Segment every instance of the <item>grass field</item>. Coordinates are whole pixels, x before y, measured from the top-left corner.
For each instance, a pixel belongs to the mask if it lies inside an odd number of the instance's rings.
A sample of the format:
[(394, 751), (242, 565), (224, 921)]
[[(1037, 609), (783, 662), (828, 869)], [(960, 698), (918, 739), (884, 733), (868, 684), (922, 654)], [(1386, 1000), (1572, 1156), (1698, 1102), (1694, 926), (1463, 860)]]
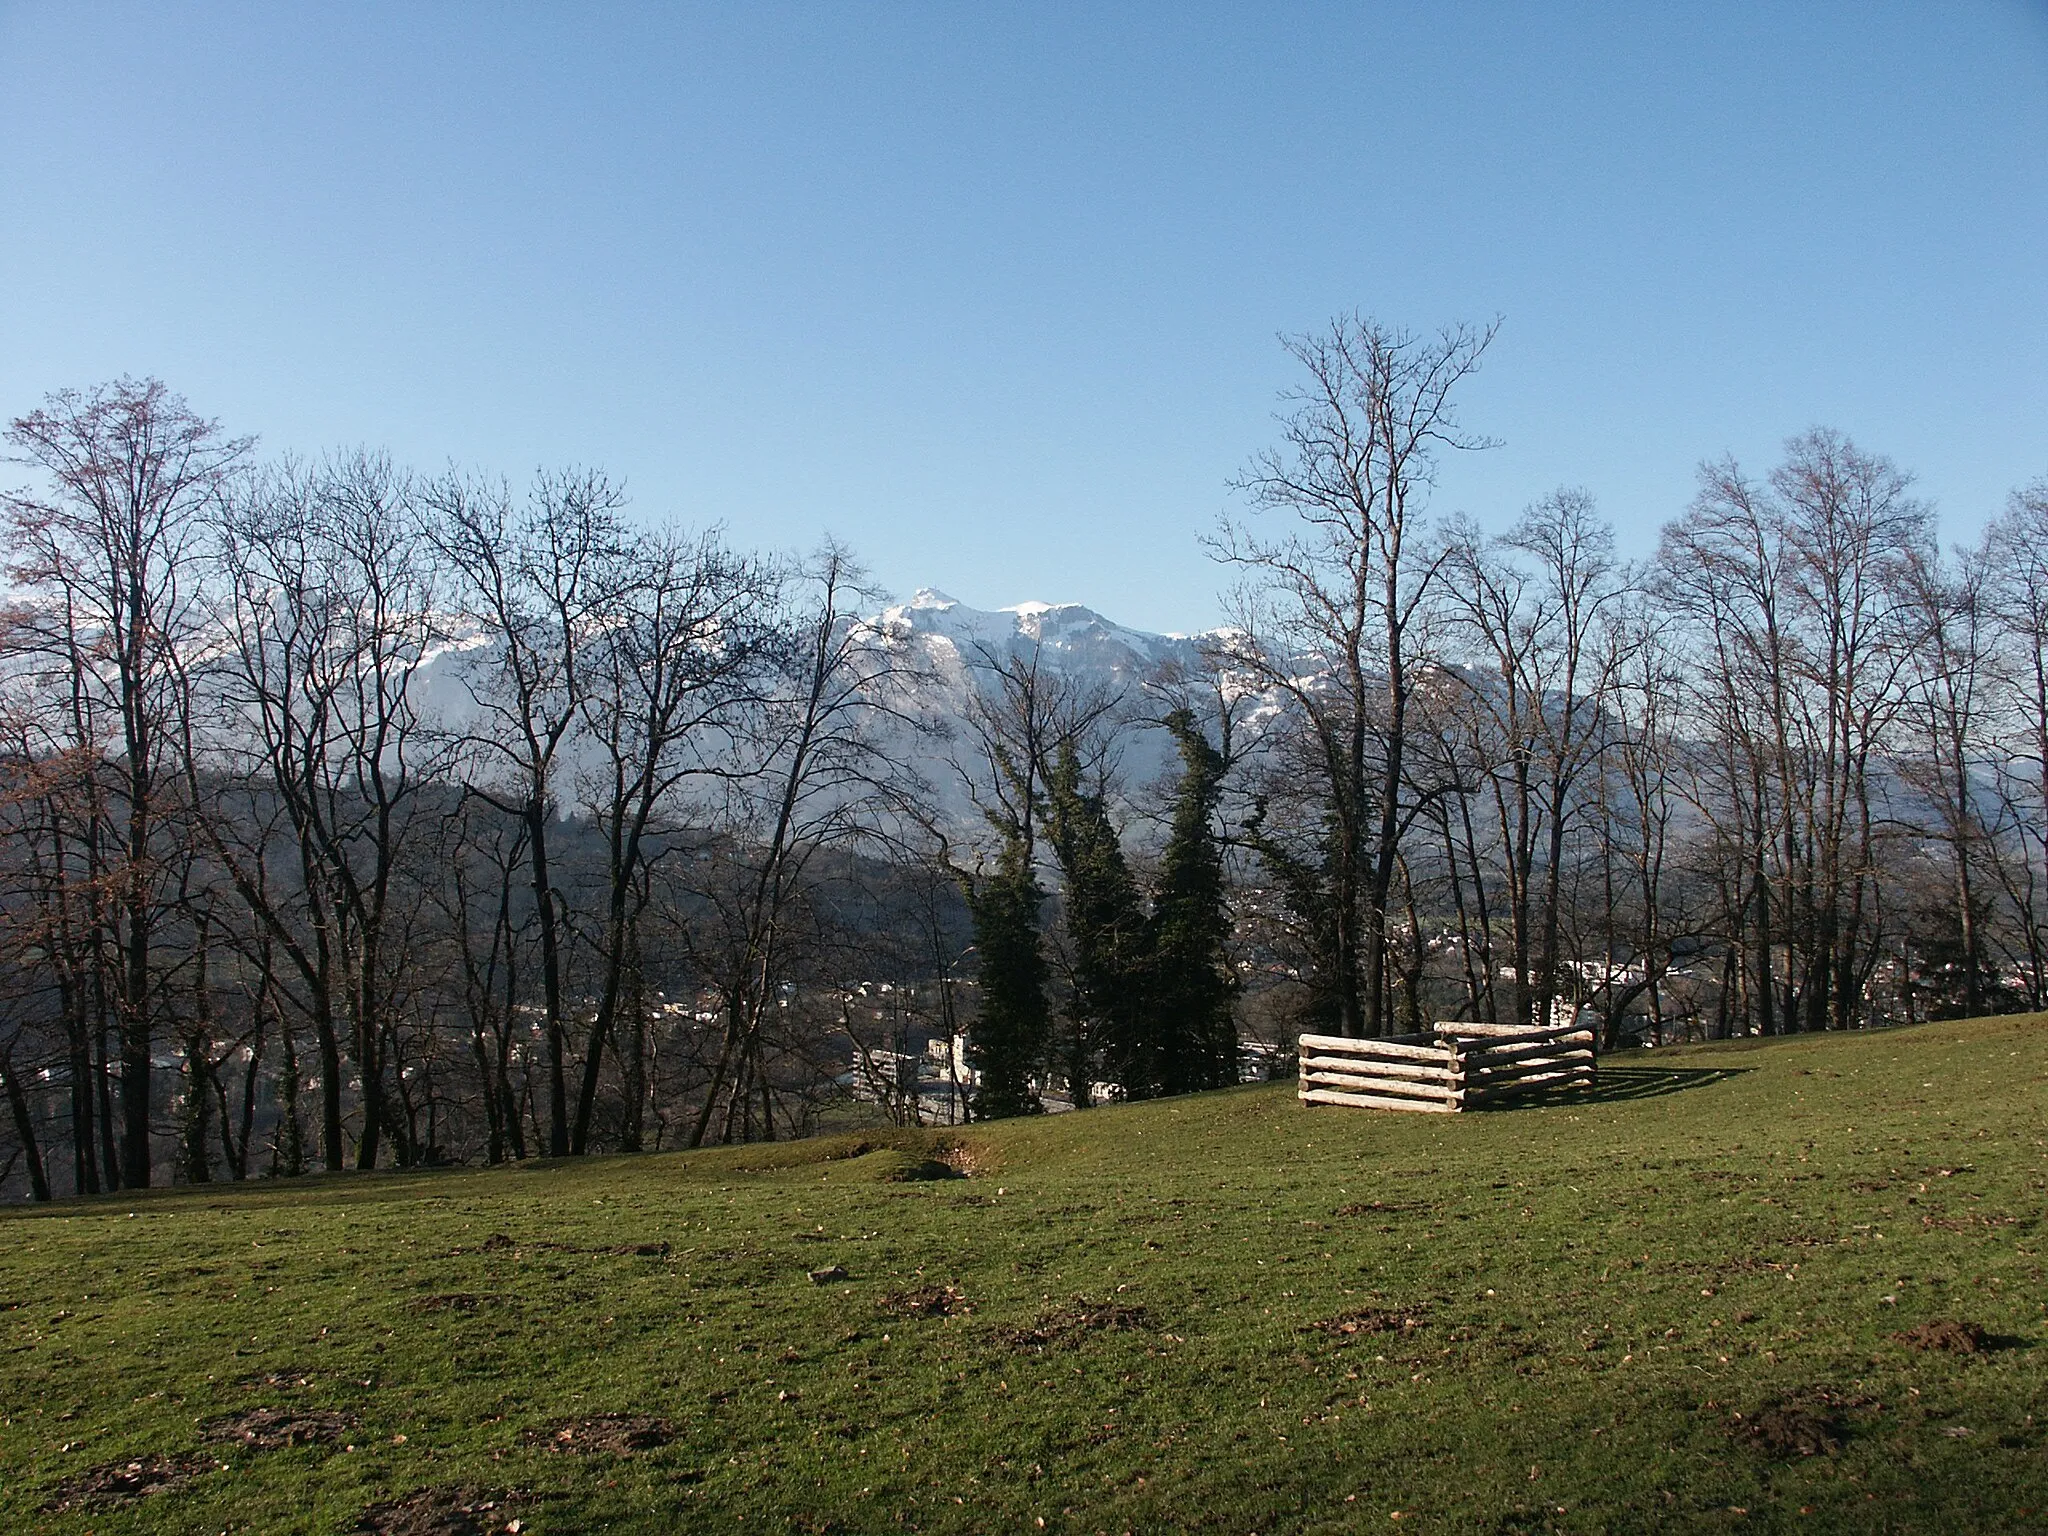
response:
[[(973, 1129), (937, 1146), (884, 1135), (681, 1155), (158, 1193), (0, 1215), (0, 1529), (112, 1532), (585, 1531), (1762, 1531), (2048, 1530), (2048, 1317), (2040, 1249), (2048, 1183), (2048, 1020), (2024, 1019), (1630, 1055), (1580, 1102), (1453, 1117), (1300, 1108), (1287, 1085)], [(966, 1180), (894, 1181), (935, 1149), (971, 1170)]]

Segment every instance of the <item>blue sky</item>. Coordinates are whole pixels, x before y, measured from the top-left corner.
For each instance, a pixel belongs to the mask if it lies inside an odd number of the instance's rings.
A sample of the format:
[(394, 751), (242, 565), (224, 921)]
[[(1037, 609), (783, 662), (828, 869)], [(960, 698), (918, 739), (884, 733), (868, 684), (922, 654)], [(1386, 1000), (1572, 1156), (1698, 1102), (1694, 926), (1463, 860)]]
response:
[(837, 532), (899, 593), (930, 583), (978, 605), (1073, 599), (1153, 629), (1213, 623), (1219, 574), (1199, 549), (1292, 375), (1275, 337), (1354, 308), (1415, 328), (1500, 315), (1504, 326), (1463, 414), (1504, 446), (1447, 467), (1437, 504), (1496, 524), (1559, 483), (1589, 487), (1637, 554), (1687, 501), (1698, 460), (1730, 450), (1762, 469), (1790, 433), (1824, 422), (1913, 469), (1958, 539), (2048, 464), (2048, 13), (2043, 3), (1198, 6), (291, 6), (0, 4), (0, 412), (14, 416), (57, 387), (152, 372), (273, 452), (370, 442), (422, 467), (601, 463), (626, 479), (642, 516), (726, 524), (741, 543), (796, 548)]

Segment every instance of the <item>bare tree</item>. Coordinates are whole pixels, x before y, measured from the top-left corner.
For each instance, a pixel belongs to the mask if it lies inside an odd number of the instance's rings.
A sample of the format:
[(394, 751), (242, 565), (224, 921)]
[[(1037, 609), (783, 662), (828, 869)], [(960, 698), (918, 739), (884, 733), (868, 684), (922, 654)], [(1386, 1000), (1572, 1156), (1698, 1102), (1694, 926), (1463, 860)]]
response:
[(837, 860), (864, 847), (887, 846), (891, 827), (924, 796), (908, 770), (892, 759), (886, 737), (927, 728), (909, 695), (915, 672), (899, 636), (859, 618), (854, 605), (874, 595), (845, 549), (830, 543), (800, 572), (798, 606), (786, 623), (778, 677), (734, 738), (737, 770), (722, 776), (713, 824), (720, 830), (702, 849), (687, 883), (702, 912), (688, 936), (695, 966), (719, 995), (722, 1026), (688, 1144), (777, 1135), (771, 1017), (787, 999), (782, 989), (797, 973), (804, 939), (822, 920), (820, 878)]
[(2004, 883), (2017, 911), (2031, 1006), (2048, 1006), (2048, 913), (2041, 904), (2048, 889), (2048, 477), (2016, 491), (1986, 535), (1986, 593), (1999, 633), (1995, 651), (2002, 713), (2008, 728), (1999, 733), (2003, 749), (1993, 759), (1994, 782), (2020, 853), (2003, 867)]
[(1858, 1021), (1866, 981), (1880, 954), (1877, 861), (1881, 786), (1873, 770), (1906, 697), (1904, 677), (1914, 638), (1902, 582), (1907, 560), (1927, 546), (1929, 515), (1898, 468), (1829, 431), (1816, 430), (1794, 439), (1767, 484), (1753, 482), (1730, 460), (1705, 467), (1693, 511), (1665, 532), (1659, 589), (1708, 662), (1696, 669), (1695, 715), (1715, 748), (1694, 798), (1734, 860), (1721, 868), (1730, 951), (1745, 1013), (1761, 1032), (1847, 1027)]
[(1448, 600), (1486, 663), (1468, 675), (1472, 706), (1487, 718), (1497, 761), (1491, 776), (1502, 835), (1513, 958), (1515, 1015), (1519, 1022), (1547, 1021), (1558, 983), (1560, 918), (1565, 846), (1584, 780), (1600, 758), (1615, 652), (1597, 645), (1605, 616), (1623, 595), (1610, 529), (1598, 520), (1591, 497), (1581, 490), (1560, 490), (1527, 509), (1512, 529), (1489, 548), (1468, 529), (1452, 543)]
[(342, 1028), (345, 1024), (363, 1098), (356, 1160), (373, 1168), (381, 1141), (394, 1127), (387, 1098), (386, 1059), (398, 1021), (393, 996), (406, 972), (393, 945), (404, 933), (395, 916), (418, 797), (443, 771), (440, 746), (423, 717), (415, 680), (443, 640), (434, 570), (416, 555), (418, 520), (414, 486), (382, 457), (356, 452), (314, 467), (290, 466), (258, 482), (221, 522), (226, 584), (220, 624), (230, 639), (221, 702), (240, 729), (222, 732), (231, 745), (247, 740), (242, 771), (283, 810), (297, 880), (285, 889), (265, 880), (257, 869), (277, 852), (268, 839), (246, 836), (273, 827), (260, 813), (238, 826), (213, 818), (214, 849), (250, 911), (297, 973), (320, 1057), (323, 1155), (330, 1170), (342, 1162)]
[(152, 1046), (161, 1005), (163, 970), (153, 949), (168, 898), (165, 839), (178, 837), (176, 802), (185, 783), (177, 756), (186, 742), (183, 715), (188, 700), (187, 657), (195, 642), (206, 518), (249, 454), (251, 439), (229, 437), (157, 381), (125, 379), (86, 391), (64, 391), (9, 426), (6, 442), (43, 477), (43, 486), (7, 494), (2, 503), (13, 552), (9, 574), (26, 596), (13, 631), (20, 650), (51, 670), (73, 701), (77, 748), (94, 754), (106, 785), (93, 836), (104, 865), (112, 997), (120, 1041), (121, 1184), (136, 1188), (150, 1183)]
[[(586, 1151), (597, 1099), (603, 1051), (619, 1029), (621, 1004), (640, 976), (636, 940), (650, 893), (647, 867), (658, 814), (674, 811), (674, 795), (691, 776), (727, 770), (725, 748), (740, 727), (740, 716), (759, 696), (773, 635), (763, 622), (774, 602), (773, 574), (756, 561), (734, 555), (709, 535), (691, 539), (660, 535), (643, 542), (624, 560), (590, 656), (581, 704), (585, 729), (601, 749), (601, 763), (589, 773), (586, 803), (605, 844), (604, 912), (599, 940), (597, 995), (583, 1061), (570, 1150)], [(627, 1066), (632, 1077), (622, 1132), (627, 1150), (638, 1150), (644, 1098), (645, 1008), (628, 1009)]]
[(547, 1045), (548, 1153), (557, 1157), (571, 1152), (568, 1022), (565, 974), (568, 925), (550, 838), (559, 803), (563, 750), (584, 710), (590, 654), (614, 600), (627, 538), (618, 517), (624, 492), (599, 472), (565, 472), (538, 476), (523, 505), (516, 506), (503, 484), (449, 477), (431, 488), (434, 541), (458, 577), (462, 611), (483, 641), (465, 678), (476, 721), (464, 734), (469, 790), (523, 821), (540, 961), (541, 994)]
[(1389, 910), (1405, 827), (1416, 809), (1407, 793), (1410, 706), (1421, 661), (1416, 640), (1441, 561), (1421, 543), (1421, 525), (1440, 453), (1486, 446), (1459, 426), (1452, 401), (1457, 388), (1477, 367), (1497, 328), (1459, 326), (1425, 338), (1354, 315), (1338, 318), (1324, 333), (1284, 338), (1307, 380), (1286, 395), (1280, 445), (1262, 454), (1236, 483), (1257, 513), (1292, 515), (1296, 524), (1268, 537), (1246, 524), (1227, 524), (1213, 549), (1240, 573), (1231, 615), (1243, 638), (1233, 662), (1287, 702), (1304, 735), (1298, 766), (1313, 773), (1326, 827), (1320, 857), (1328, 992), (1335, 1028), (1346, 1034), (1381, 1034), (1387, 1021)]
[(1987, 762), (1985, 726), (1993, 706), (1992, 626), (1986, 569), (1979, 559), (1965, 554), (1952, 566), (1930, 551), (1917, 551), (1905, 573), (1915, 632), (1910, 648), (1910, 704), (1904, 716), (1898, 768), (1904, 783), (1917, 792), (1932, 813), (1930, 831), (1947, 852), (1962, 978), (1962, 1006), (1968, 1016), (1986, 1012), (1989, 995), (1985, 900), (1995, 865), (1994, 829), (1981, 802), (1979, 769)]

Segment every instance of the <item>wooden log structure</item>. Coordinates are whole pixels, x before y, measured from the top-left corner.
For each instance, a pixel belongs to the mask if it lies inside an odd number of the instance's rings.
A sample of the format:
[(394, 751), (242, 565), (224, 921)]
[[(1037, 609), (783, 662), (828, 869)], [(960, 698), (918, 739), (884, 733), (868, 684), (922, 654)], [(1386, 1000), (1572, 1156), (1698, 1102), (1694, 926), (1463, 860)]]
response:
[(1303, 1103), (1448, 1113), (1544, 1090), (1553, 1091), (1591, 1085), (1596, 1074), (1592, 1032), (1574, 1025), (1526, 1026), (1446, 1022), (1427, 1032), (1373, 1040), (1305, 1033), (1299, 1039), (1299, 1097)]

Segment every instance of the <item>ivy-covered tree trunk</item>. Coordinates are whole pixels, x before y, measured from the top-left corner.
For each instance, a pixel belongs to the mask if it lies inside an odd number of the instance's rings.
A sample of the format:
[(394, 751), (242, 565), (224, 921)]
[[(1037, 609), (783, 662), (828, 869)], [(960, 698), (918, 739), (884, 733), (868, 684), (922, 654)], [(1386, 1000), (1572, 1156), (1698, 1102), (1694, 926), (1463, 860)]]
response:
[(1006, 841), (996, 871), (967, 893), (978, 958), (980, 1009), (969, 1035), (969, 1063), (981, 1076), (972, 1103), (976, 1119), (993, 1119), (1040, 1112), (1041, 1106), (1029, 1080), (1043, 1060), (1049, 1031), (1045, 960), (1040, 946), (1039, 913), (1044, 894), (1036, 880), (1025, 839), (1014, 835)]
[(1165, 722), (1179, 745), (1184, 767), (1177, 789), (1149, 935), (1151, 955), (1150, 1015), (1159, 1065), (1159, 1092), (1171, 1094), (1230, 1085), (1237, 1079), (1237, 1037), (1232, 1005), (1237, 987), (1225, 949), (1230, 931), (1222, 851), (1214, 829), (1214, 815), (1228, 763), (1205, 737), (1192, 714), (1178, 710)]
[(1064, 923), (1072, 952), (1075, 993), (1066, 1060), (1077, 1109), (1086, 1105), (1095, 1068), (1100, 1064), (1131, 1099), (1154, 1097), (1161, 1091), (1159, 1052), (1144, 1008), (1150, 947), (1140, 892), (1131, 874), (1101, 793), (1084, 790), (1078, 758), (1070, 743), (1063, 747), (1048, 776), (1047, 830), (1063, 879)]

